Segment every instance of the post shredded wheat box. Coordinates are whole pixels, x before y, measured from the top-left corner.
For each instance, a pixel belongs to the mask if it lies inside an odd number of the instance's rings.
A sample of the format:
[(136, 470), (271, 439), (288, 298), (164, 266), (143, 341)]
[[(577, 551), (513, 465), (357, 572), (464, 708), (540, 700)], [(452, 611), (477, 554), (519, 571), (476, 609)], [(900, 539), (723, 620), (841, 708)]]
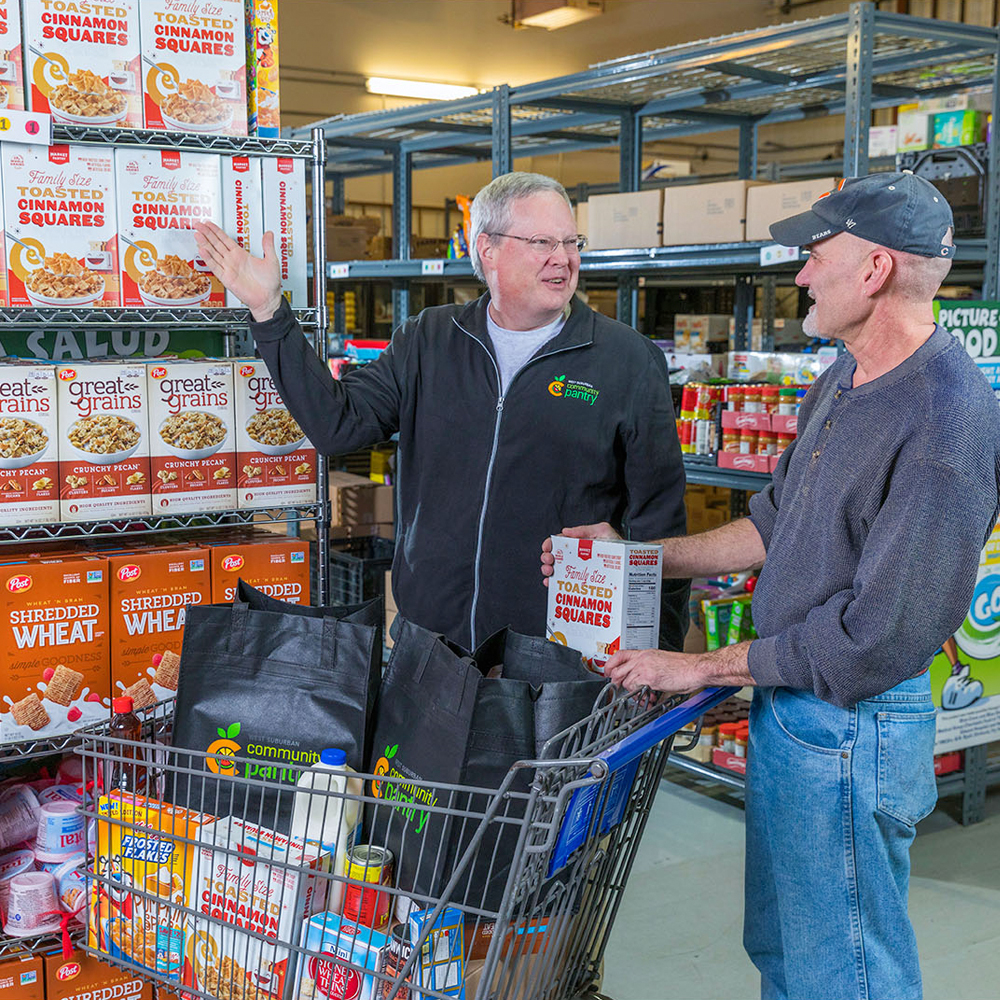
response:
[(199, 221), (223, 222), (219, 157), (213, 154), (194, 153), (171, 150), (144, 150), (120, 149), (115, 153), (122, 278), (122, 305), (165, 308), (210, 307), (224, 305), (224, 288), (199, 255), (192, 226)]
[(142, 0), (141, 37), (144, 63), (145, 124), (146, 128), (231, 135), (247, 135), (247, 121), (244, 8), (242, 0)]
[(555, 569), (548, 586), (547, 634), (550, 639), (580, 651), (586, 663), (597, 672), (603, 672), (604, 663), (618, 650), (656, 648), (658, 644), (662, 559), (662, 547), (655, 544), (619, 540), (577, 539), (558, 535), (551, 538)]
[(99, 557), (68, 557), (27, 562), (0, 567), (0, 738), (5, 742), (49, 737), (107, 719), (107, 700), (110, 688), (108, 668), (108, 599), (107, 560)]
[(316, 498), (316, 451), (285, 406), (263, 361), (252, 359), (234, 361), (236, 401), (238, 501), (240, 507), (259, 507), (314, 503)]
[(310, 600), (309, 553), (308, 543), (297, 539), (253, 539), (213, 545), (211, 550), (212, 572), (212, 599), (214, 603), (231, 602), (235, 599), (237, 581), (241, 579), (272, 597), (294, 604), (308, 604)]
[(118, 306), (120, 301), (113, 151), (96, 146), (44, 145), (4, 143), (1, 149), (6, 230), (9, 305), (16, 306), (57, 307)]
[(58, 432), (55, 366), (25, 363), (0, 363), (0, 524), (37, 524), (59, 520)]
[(51, 113), (57, 122), (108, 127), (142, 128), (139, 22), (140, 0), (30, 0), (24, 4), (24, 24), (29, 106), (33, 111)]
[(59, 366), (56, 371), (59, 406), (59, 471), (62, 520), (95, 520), (149, 515), (151, 511), (149, 446), (147, 420), (146, 370), (143, 364), (110, 362)]
[(236, 440), (232, 364), (227, 361), (172, 361), (149, 365), (148, 373), (150, 449), (154, 514), (184, 511), (233, 510), (236, 506)]
[[(258, 257), (263, 256), (262, 241), (264, 229), (261, 159), (244, 156), (222, 156), (220, 160), (222, 175), (223, 215), (225, 231), (244, 249)], [(236, 295), (226, 290), (226, 305), (239, 308), (242, 304)]]
[(264, 228), (274, 232), (276, 250), (280, 264), (282, 290), (292, 308), (308, 308), (307, 261), (307, 236), (305, 162), (301, 158), (265, 157), (262, 161), (262, 175), (264, 202)]
[(22, 110), (26, 107), (23, 68), (22, 31), (19, 0), (0, 0), (0, 109)]
[[(45, 957), (45, 1000), (153, 1000), (153, 984), (139, 977), (136, 973), (109, 965), (81, 950), (75, 950), (67, 959), (60, 948)], [(28, 1000), (24, 996), (17, 1000)]]

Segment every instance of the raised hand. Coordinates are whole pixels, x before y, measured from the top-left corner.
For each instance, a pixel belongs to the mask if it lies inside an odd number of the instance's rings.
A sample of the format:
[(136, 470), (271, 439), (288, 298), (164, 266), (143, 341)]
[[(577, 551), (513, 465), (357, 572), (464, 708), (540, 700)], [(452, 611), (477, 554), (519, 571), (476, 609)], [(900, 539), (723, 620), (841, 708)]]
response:
[(224, 286), (248, 306), (255, 320), (261, 322), (271, 319), (281, 303), (279, 260), (275, 251), (273, 231), (265, 233), (263, 239), (264, 259), (253, 256), (243, 249), (218, 226), (211, 222), (197, 222), (194, 227), (198, 249), (205, 261)]

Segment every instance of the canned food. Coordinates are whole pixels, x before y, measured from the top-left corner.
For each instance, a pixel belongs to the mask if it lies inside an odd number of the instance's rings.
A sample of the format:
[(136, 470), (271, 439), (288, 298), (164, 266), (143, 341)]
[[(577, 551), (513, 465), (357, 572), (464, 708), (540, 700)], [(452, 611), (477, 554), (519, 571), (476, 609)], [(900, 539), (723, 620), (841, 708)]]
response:
[[(378, 972), (385, 976), (385, 980), (379, 980), (378, 1000), (411, 1000), (412, 994), (408, 988), (401, 987), (393, 993), (392, 982), (400, 973), (410, 956), (412, 949), (410, 941), (408, 924), (397, 924), (392, 928), (388, 942), (381, 954)], [(409, 977), (403, 982), (410, 982)]]
[(350, 881), (345, 886), (343, 906), (343, 915), (348, 921), (381, 930), (388, 924), (391, 905), (391, 895), (357, 883), (368, 883), (374, 885), (392, 885), (394, 855), (387, 849), (372, 845), (358, 845), (348, 852), (347, 876)]

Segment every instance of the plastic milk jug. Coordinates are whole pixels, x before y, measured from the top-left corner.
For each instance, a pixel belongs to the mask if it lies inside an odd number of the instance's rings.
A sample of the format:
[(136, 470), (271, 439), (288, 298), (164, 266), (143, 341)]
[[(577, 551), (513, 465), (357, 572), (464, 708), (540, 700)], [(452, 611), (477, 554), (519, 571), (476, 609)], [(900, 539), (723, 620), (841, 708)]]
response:
[[(361, 817), (361, 797), (363, 793), (363, 780), (358, 777), (350, 777), (346, 772), (355, 773), (347, 766), (345, 750), (332, 748), (321, 751), (320, 760), (299, 776), (294, 800), (290, 834), (292, 838), (319, 845), (330, 853), (333, 875), (346, 875), (348, 854), (354, 844)], [(330, 912), (341, 913), (345, 883), (332, 881), (327, 906)], [(346, 793), (346, 797), (322, 794), (322, 792)]]

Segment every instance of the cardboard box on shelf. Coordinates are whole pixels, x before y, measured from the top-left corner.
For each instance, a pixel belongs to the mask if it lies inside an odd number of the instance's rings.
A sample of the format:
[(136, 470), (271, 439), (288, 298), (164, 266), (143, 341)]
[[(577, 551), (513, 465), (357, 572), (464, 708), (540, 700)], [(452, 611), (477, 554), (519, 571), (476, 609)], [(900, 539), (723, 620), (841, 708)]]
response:
[(729, 379), (740, 381), (765, 381), (778, 382), (784, 385), (807, 385), (814, 381), (824, 369), (824, 359), (818, 354), (742, 351), (728, 352), (726, 375)]
[[(45, 982), (45, 1000), (127, 1000), (153, 1000), (153, 984), (130, 971), (104, 963), (82, 950), (74, 950), (67, 960), (60, 949), (44, 956)], [(17, 1000), (28, 1000), (28, 996), (19, 996)]]
[(264, 157), (261, 165), (265, 231), (274, 231), (275, 246), (279, 261), (282, 291), (292, 308), (306, 308), (308, 304), (307, 260), (307, 227), (305, 164), (303, 159), (280, 157)]
[(26, 106), (20, 0), (0, 0), (0, 49), (6, 54), (0, 62), (0, 108), (14, 110), (23, 110)]
[(898, 126), (891, 125), (887, 126), (878, 126), (870, 127), (868, 133), (868, 154), (870, 158), (880, 157), (895, 156), (898, 145)]
[(717, 458), (717, 464), (719, 468), (735, 469), (740, 471), (759, 472), (765, 473), (770, 471), (769, 458), (777, 456), (755, 455), (726, 452), (719, 451)]
[(958, 110), (939, 113), (933, 116), (933, 148), (965, 146), (984, 141), (986, 135), (987, 117), (985, 112), (970, 110)]
[(331, 472), (328, 478), (331, 503), (331, 526), (362, 527), (380, 524), (392, 524), (394, 520), (393, 486), (376, 483), (369, 478), (341, 472)]
[(747, 761), (745, 757), (740, 757), (719, 747), (715, 747), (712, 751), (712, 764), (717, 767), (743, 775), (745, 775)]
[(674, 318), (674, 346), (677, 351), (698, 354), (708, 352), (710, 343), (726, 343), (731, 318), (727, 315), (699, 314), (676, 314)]
[(46, 1000), (44, 967), (42, 957), (27, 952), (15, 953), (0, 960), (0, 999), (5, 1000)]
[[(806, 343), (810, 340), (803, 332), (802, 319), (791, 319), (778, 317), (773, 320), (773, 334), (775, 345)], [(752, 351), (763, 351), (763, 320), (759, 317), (754, 317), (751, 326), (748, 348)], [(729, 317), (729, 351), (735, 351), (735, 318)]]
[(740, 242), (746, 238), (746, 206), (748, 189), (761, 182), (746, 180), (736, 180), (706, 184), (669, 186), (663, 190), (663, 205), (662, 246)]
[(280, 134), (279, 41), (278, 0), (245, 0), (246, 48), (246, 85), (249, 134), (264, 138), (277, 139)]
[(332, 261), (346, 261), (363, 259), (366, 255), (369, 238), (367, 230), (359, 226), (352, 226), (338, 225), (328, 227), (326, 240), (327, 260)]
[(760, 184), (750, 187), (747, 192), (746, 239), (750, 241), (761, 241), (774, 242), (768, 227), (773, 223), (806, 210), (822, 196), (836, 187), (836, 180), (832, 176), (816, 179), (775, 184)]
[(233, 602), (235, 597), (237, 582), (241, 579), (271, 596), (290, 603), (308, 604), (310, 599), (309, 547), (307, 540), (291, 538), (285, 539), (276, 536), (263, 539), (257, 538), (214, 543), (211, 547), (212, 602)]
[(588, 203), (589, 250), (607, 249), (660, 247), (661, 243), (663, 208), (663, 192), (659, 189), (591, 196)]
[(897, 110), (897, 152), (922, 151), (930, 148), (931, 142), (931, 115), (918, 109), (916, 104), (900, 106)]
[[(244, 249), (258, 257), (263, 256), (262, 241), (264, 230), (263, 198), (261, 164), (261, 159), (247, 156), (224, 156), (220, 157), (224, 229)], [(243, 305), (236, 295), (226, 290), (226, 306), (238, 308)]]
[(959, 111), (972, 110), (986, 112), (992, 111), (992, 90), (982, 90), (951, 94), (946, 96), (921, 100), (915, 106), (917, 110), (929, 114), (936, 114), (949, 111)]

